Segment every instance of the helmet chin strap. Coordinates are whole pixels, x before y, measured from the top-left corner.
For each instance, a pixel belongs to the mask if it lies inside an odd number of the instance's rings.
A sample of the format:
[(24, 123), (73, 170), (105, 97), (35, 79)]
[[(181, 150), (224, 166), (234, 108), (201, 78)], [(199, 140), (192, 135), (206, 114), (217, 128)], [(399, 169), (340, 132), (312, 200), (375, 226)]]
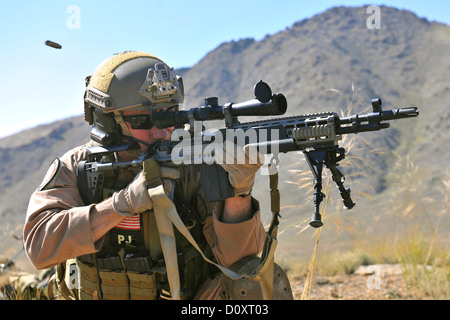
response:
[(142, 144), (148, 147), (150, 147), (154, 144), (153, 143), (151, 144), (149, 143), (134, 137), (130, 136), (122, 135), (121, 137), (125, 139), (137, 142)]
[(140, 157), (143, 153), (143, 151), (139, 143), (148, 147), (147, 150), (151, 150), (152, 146), (152, 144), (150, 144), (142, 140), (135, 138), (131, 136), (121, 135), (120, 139), (136, 142), (138, 147), (139, 148), (122, 151), (129, 156), (126, 157), (131, 157), (136, 159), (136, 158)]
[(114, 118), (117, 124), (120, 125), (122, 132), (123, 136), (127, 136), (130, 137), (132, 136), (131, 132), (128, 127), (123, 118), (120, 111), (114, 111), (113, 114), (114, 114)]

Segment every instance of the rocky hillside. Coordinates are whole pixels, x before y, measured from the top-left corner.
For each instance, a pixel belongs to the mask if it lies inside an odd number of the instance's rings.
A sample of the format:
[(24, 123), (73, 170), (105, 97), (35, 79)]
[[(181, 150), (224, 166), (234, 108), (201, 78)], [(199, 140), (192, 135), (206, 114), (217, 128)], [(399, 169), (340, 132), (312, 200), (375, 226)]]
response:
[[(437, 198), (436, 190), (440, 188), (444, 161), (450, 157), (450, 151), (447, 147), (450, 133), (450, 54), (450, 26), (421, 19), (411, 12), (383, 6), (381, 10), (382, 29), (368, 30), (366, 7), (337, 7), (296, 23), (287, 29), (258, 41), (247, 39), (223, 43), (205, 56), (197, 65), (179, 71), (183, 76), (187, 93), (184, 108), (200, 106), (206, 96), (218, 96), (220, 104), (243, 101), (251, 99), (254, 84), (261, 79), (268, 83), (274, 92), (283, 92), (289, 101), (287, 116), (318, 111), (345, 111), (349, 105), (353, 113), (369, 111), (371, 98), (382, 97), (384, 108), (390, 108), (414, 105), (420, 108), (420, 117), (412, 120), (401, 120), (382, 132), (359, 135), (357, 146), (352, 149), (352, 154), (360, 166), (343, 169), (353, 190), (363, 189), (369, 198), (363, 198), (351, 217), (361, 223), (382, 210), (381, 205), (391, 199), (392, 173), (395, 169), (394, 151), (403, 158), (409, 157), (420, 169), (421, 192), (426, 196)], [(30, 193), (39, 185), (51, 160), (69, 149), (86, 141), (90, 128), (79, 116), (24, 131), (0, 140), (0, 216), (2, 220), (0, 231), (3, 239), (10, 239), (12, 234), (19, 235)], [(285, 208), (285, 224), (291, 227), (283, 236), (294, 236), (297, 230), (292, 226), (309, 217), (312, 212), (312, 192), (294, 188), (288, 181), (295, 182), (300, 178), (289, 170), (298, 168), (304, 162), (301, 153), (282, 156), (281, 179), (282, 204)], [(255, 191), (263, 206), (267, 206), (266, 177), (258, 177), (262, 187)], [(7, 240), (0, 248), (0, 253), (8, 244)], [(309, 205), (300, 207), (307, 199)]]

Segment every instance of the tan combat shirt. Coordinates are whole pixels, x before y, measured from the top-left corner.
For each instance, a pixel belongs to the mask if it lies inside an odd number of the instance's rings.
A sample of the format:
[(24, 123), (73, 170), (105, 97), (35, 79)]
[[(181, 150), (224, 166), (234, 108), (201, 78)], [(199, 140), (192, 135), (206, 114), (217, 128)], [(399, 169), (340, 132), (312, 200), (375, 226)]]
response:
[[(104, 240), (104, 234), (117, 224), (117, 213), (112, 210), (110, 197), (98, 204), (85, 205), (79, 193), (76, 174), (78, 161), (86, 160), (86, 145), (71, 150), (61, 157), (59, 166), (51, 166), (43, 182), (46, 186), (42, 190), (38, 189), (32, 194), (27, 211), (23, 234), (26, 255), (37, 269), (42, 269), (51, 267), (75, 257), (100, 251)], [(260, 212), (258, 202), (253, 199), (253, 207), (255, 212), (251, 218), (243, 222), (232, 224), (222, 223), (220, 219), (223, 209), (223, 202), (208, 204), (208, 210), (203, 232), (219, 263), (227, 267), (242, 258), (249, 255), (255, 255), (261, 252), (265, 237), (265, 232), (260, 219)], [(189, 188), (190, 184), (199, 182), (192, 181), (192, 174), (185, 181), (183, 188)], [(107, 229), (98, 233), (99, 228)], [(113, 220), (112, 215), (116, 215)]]

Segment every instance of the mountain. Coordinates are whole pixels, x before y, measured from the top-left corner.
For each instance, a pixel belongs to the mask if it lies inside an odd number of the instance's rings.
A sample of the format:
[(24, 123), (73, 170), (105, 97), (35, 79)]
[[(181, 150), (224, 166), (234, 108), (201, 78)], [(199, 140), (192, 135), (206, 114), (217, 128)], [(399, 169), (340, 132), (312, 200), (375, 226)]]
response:
[[(381, 29), (367, 29), (366, 22), (369, 17), (365, 7), (335, 7), (315, 16), (298, 22), (282, 31), (261, 40), (245, 39), (223, 43), (209, 53), (193, 67), (179, 70), (184, 79), (186, 95), (184, 108), (201, 106), (205, 97), (218, 95), (220, 104), (253, 99), (253, 85), (261, 79), (270, 85), (273, 92), (282, 92), (289, 102), (286, 116), (321, 111), (346, 111), (349, 106), (352, 113), (369, 112), (371, 99), (379, 97), (383, 100), (383, 107), (388, 109), (413, 105), (420, 108), (420, 117), (413, 119), (396, 121), (389, 130), (358, 135), (356, 147), (351, 148), (350, 155), (356, 166), (343, 168), (358, 202), (349, 217), (363, 224), (372, 225), (386, 204), (396, 200), (397, 193), (395, 178), (399, 174), (398, 161), (408, 159), (418, 168), (411, 180), (419, 185), (418, 194), (434, 201), (430, 208), (439, 207), (444, 162), (450, 155), (447, 142), (450, 136), (450, 54), (450, 26), (421, 19), (411, 12), (384, 6), (380, 7)], [(30, 194), (40, 183), (52, 159), (72, 148), (87, 141), (90, 128), (79, 116), (31, 129), (0, 140), (1, 159), (0, 176), (0, 216), (2, 220), (0, 231), (6, 247), (12, 234), (19, 235)], [(286, 232), (281, 237), (295, 237), (297, 224), (310, 217), (313, 210), (312, 192), (294, 187), (300, 178), (291, 170), (307, 170), (301, 153), (281, 156), (280, 185)], [(266, 193), (267, 177), (258, 177), (256, 194), (264, 208), (269, 206)], [(383, 219), (389, 230), (393, 227), (389, 219)]]

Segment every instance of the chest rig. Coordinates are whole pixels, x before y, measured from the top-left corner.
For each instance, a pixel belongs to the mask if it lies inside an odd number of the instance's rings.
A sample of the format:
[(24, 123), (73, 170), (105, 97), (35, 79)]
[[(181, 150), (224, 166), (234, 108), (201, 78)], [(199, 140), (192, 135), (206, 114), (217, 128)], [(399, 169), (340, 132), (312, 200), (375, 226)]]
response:
[[(245, 284), (245, 290), (236, 286), (231, 286), (225, 282), (220, 287), (226, 291), (235, 287), (242, 293), (251, 287), (260, 290), (264, 299), (274, 298), (278, 295), (272, 286), (276, 279), (274, 272), (274, 254), (277, 243), (278, 216), (280, 211), (278, 185), (278, 174), (270, 175), (270, 188), (272, 220), (268, 229), (261, 257), (251, 256), (257, 263), (251, 270), (235, 271), (234, 265), (229, 269), (217, 263), (210, 247), (203, 236), (202, 227), (207, 214), (212, 211), (202, 197), (200, 173), (195, 166), (183, 167), (181, 176), (174, 184), (172, 199), (177, 199), (176, 203), (172, 202), (164, 192), (158, 164), (152, 159), (148, 159), (143, 162), (143, 172), (149, 186), (149, 194), (154, 202), (154, 210), (142, 213), (136, 219), (111, 230), (105, 237), (101, 251), (95, 254), (80, 256), (56, 267), (56, 285), (60, 293), (67, 299), (186, 299), (197, 298), (196, 291), (201, 292), (213, 274), (224, 274), (231, 282)], [(129, 178), (123, 179), (127, 172), (120, 170), (107, 171), (100, 175), (93, 174), (92, 166), (116, 161), (114, 152), (126, 150), (123, 146), (106, 148), (95, 146), (88, 149), (86, 160), (78, 163), (77, 177), (80, 194), (86, 204), (97, 203), (110, 196), (114, 192), (127, 186), (137, 172), (128, 172)], [(292, 294), (287, 280), (287, 286), (281, 285), (282, 299), (287, 292), (291, 300)], [(130, 230), (122, 227), (139, 224), (139, 230)], [(158, 170), (146, 169), (146, 163), (158, 168)], [(160, 181), (152, 187), (150, 181)]]
[[(171, 299), (168, 280), (167, 269), (164, 257), (154, 211), (152, 210), (125, 219), (105, 235), (101, 251), (96, 253), (78, 257), (73, 261), (79, 274), (77, 293), (79, 299), (125, 299), (138, 300)], [(86, 204), (97, 203), (111, 196), (114, 192), (125, 188), (140, 170), (136, 168), (106, 171), (102, 174), (96, 174), (88, 167), (93, 163), (113, 162), (117, 159), (108, 147), (108, 152), (102, 152), (102, 148), (94, 147), (88, 151), (88, 159), (79, 163), (77, 176), (80, 193)], [(194, 177), (186, 170), (181, 169), (180, 180), (174, 182), (173, 197), (177, 212), (185, 225), (209, 258), (213, 259), (213, 254), (204, 237), (202, 230), (207, 211), (203, 200), (199, 194)], [(205, 262), (198, 252), (178, 231), (174, 230), (175, 234), (176, 248), (180, 286), (179, 295), (181, 299), (188, 299), (192, 298), (196, 290), (214, 271), (214, 267)], [(189, 181), (188, 185), (182, 181)]]

